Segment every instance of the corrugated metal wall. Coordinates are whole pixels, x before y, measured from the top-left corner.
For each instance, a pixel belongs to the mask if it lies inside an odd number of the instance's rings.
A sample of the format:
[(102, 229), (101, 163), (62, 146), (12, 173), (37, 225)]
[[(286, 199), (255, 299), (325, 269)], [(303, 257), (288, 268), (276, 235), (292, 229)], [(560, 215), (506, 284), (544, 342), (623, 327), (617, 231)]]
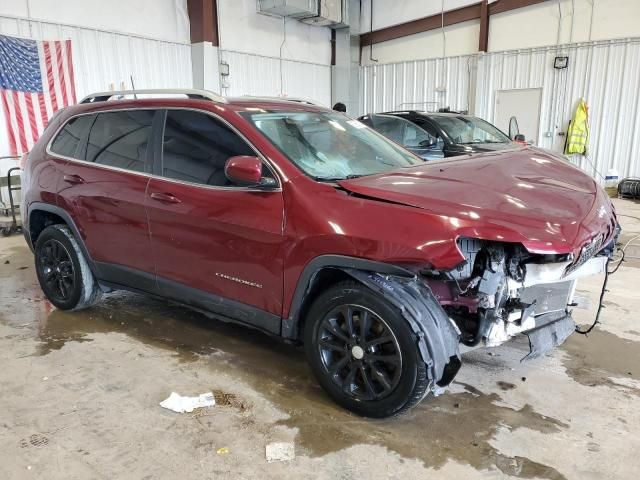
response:
[(361, 113), (369, 113), (402, 109), (421, 109), (432, 111), (446, 107), (459, 110), (469, 110), (470, 84), (475, 56), (461, 56), (442, 59), (431, 59), (379, 65), (363, 66), (361, 96), (362, 94)]
[(225, 50), (221, 50), (221, 60), (229, 64), (229, 76), (224, 80), (229, 86), (223, 89), (223, 94), (229, 96), (249, 95), (260, 96), (278, 96), (282, 93), (292, 97), (304, 97), (318, 101), (325, 105), (330, 105), (331, 99), (331, 67), (327, 65), (295, 61)]
[[(575, 156), (574, 161), (598, 180), (614, 167), (621, 176), (640, 176), (640, 38), (484, 54), (480, 55), (424, 60), (363, 67), (363, 75), (361, 108), (363, 113), (409, 108), (432, 110), (449, 105), (453, 109), (468, 110), (492, 122), (495, 111), (495, 95), (498, 90), (522, 88), (542, 88), (543, 93), (540, 123), (540, 134), (535, 143), (541, 147), (562, 151), (564, 139), (556, 133), (566, 130), (578, 100), (583, 95), (590, 107), (591, 129), (589, 157)], [(553, 69), (554, 57), (569, 55), (569, 68), (564, 70)]]
[[(189, 44), (170, 42), (73, 26), (62, 25), (13, 17), (0, 16), (0, 34), (26, 38), (55, 40), (62, 39), (71, 39), (72, 43), (77, 95), (79, 99), (86, 94), (97, 91), (109, 90), (112, 84), (118, 89), (123, 81), (126, 87), (130, 87), (130, 75), (133, 76), (136, 88), (192, 87), (191, 53)], [(0, 110), (0, 155), (8, 154), (8, 143), (3, 114)], [(4, 171), (0, 164), (0, 174)]]
[[(603, 42), (488, 54), (480, 56), (478, 60), (476, 114), (490, 121), (495, 117), (495, 92), (499, 90), (522, 88), (542, 88), (542, 102), (539, 137), (535, 143), (541, 147), (562, 151), (565, 137), (559, 136), (557, 132), (565, 132), (579, 99), (584, 96), (589, 106), (590, 122), (589, 157), (575, 155), (573, 160), (598, 180), (610, 169), (616, 169), (621, 177), (640, 174), (640, 38), (631, 40)], [(562, 70), (553, 69), (554, 57), (562, 55), (569, 56), (569, 68)]]
[(112, 83), (118, 87), (122, 81), (126, 82), (126, 87), (130, 86), (130, 75), (133, 75), (137, 88), (192, 87), (192, 77), (190, 47), (188, 43), (176, 43), (73, 26), (69, 26), (11, 17), (0, 16), (0, 33), (24, 38), (56, 40), (72, 39), (77, 96), (82, 96), (95, 91), (108, 90)]

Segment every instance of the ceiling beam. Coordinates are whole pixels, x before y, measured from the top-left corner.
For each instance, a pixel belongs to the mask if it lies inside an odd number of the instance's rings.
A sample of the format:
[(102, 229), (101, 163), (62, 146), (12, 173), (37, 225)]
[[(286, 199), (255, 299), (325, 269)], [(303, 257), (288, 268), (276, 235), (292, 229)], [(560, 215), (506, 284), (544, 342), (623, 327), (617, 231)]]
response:
[(361, 46), (366, 46), (391, 40), (419, 33), (441, 28), (442, 24), (448, 26), (479, 18), (480, 12), (480, 3), (475, 4), (456, 9), (445, 11), (444, 16), (441, 14), (433, 15), (404, 23), (388, 27), (362, 34), (360, 38)]
[(497, 0), (494, 2), (489, 4), (489, 15), (492, 15), (501, 13), (542, 3), (549, 0)]
[[(441, 28), (443, 24), (448, 26), (472, 20), (481, 19), (483, 2), (479, 2), (467, 6), (446, 11), (442, 14), (437, 14), (365, 33), (360, 36), (360, 46), (364, 47), (379, 43)], [(488, 16), (520, 8), (545, 2), (551, 0), (498, 0), (488, 5)], [(488, 39), (488, 19), (487, 22), (487, 30), (486, 34)]]

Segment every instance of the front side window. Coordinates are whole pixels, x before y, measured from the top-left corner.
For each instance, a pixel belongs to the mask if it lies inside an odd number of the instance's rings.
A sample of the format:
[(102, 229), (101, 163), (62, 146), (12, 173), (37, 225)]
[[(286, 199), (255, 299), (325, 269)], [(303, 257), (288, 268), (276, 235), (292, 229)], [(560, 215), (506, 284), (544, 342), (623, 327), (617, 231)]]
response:
[[(225, 163), (230, 157), (242, 155), (256, 155), (248, 144), (227, 126), (210, 115), (198, 112), (184, 110), (168, 110), (163, 139), (162, 170), (164, 177), (198, 184), (216, 186), (234, 186), (226, 177), (224, 171)], [(263, 174), (268, 174), (268, 170), (263, 167)]]
[(257, 113), (244, 111), (243, 116), (248, 120), (293, 163), (305, 173), (319, 181), (329, 181), (374, 174), (419, 164), (421, 160), (391, 142), (356, 120), (352, 120), (338, 113), (313, 112), (292, 112), (275, 111)]
[(483, 120), (475, 117), (455, 116), (443, 116), (434, 119), (454, 144), (476, 144), (499, 143), (510, 143), (510, 139), (494, 126)]
[(131, 110), (124, 111), (101, 113), (97, 114), (89, 135), (85, 160), (96, 163), (138, 172), (145, 172), (147, 150), (153, 117), (155, 112), (151, 110)]
[(50, 150), (55, 154), (72, 158), (77, 158), (79, 145), (86, 130), (92, 123), (94, 117), (91, 115), (84, 115), (70, 119), (58, 133), (51, 145)]
[(422, 130), (428, 134), (429, 144), (428, 148), (435, 150), (443, 150), (444, 146), (444, 141), (442, 137), (435, 127), (429, 122), (418, 117), (412, 121)]

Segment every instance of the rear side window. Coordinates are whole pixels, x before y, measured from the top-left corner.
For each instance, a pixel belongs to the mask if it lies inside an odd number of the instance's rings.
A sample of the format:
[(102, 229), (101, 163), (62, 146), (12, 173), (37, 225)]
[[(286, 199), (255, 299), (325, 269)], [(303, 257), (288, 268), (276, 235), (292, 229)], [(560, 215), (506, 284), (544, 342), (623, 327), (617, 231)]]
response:
[(397, 117), (380, 115), (373, 115), (371, 118), (375, 130), (384, 135), (395, 142), (408, 148), (416, 149), (425, 148), (430, 148), (437, 143), (437, 137), (431, 134), (423, 128), (423, 125), (416, 125), (416, 123), (401, 117)]
[(403, 145), (404, 129), (405, 125), (402, 119), (390, 116), (382, 116), (377, 115), (371, 116), (371, 120), (374, 129), (386, 137), (399, 144)]
[[(220, 121), (209, 115), (193, 111), (169, 110), (167, 114), (163, 138), (162, 173), (164, 177), (197, 184), (217, 186), (234, 186), (227, 179), (224, 173), (225, 162), (229, 157), (240, 155), (255, 155), (255, 153), (244, 140)], [(263, 167), (263, 174), (268, 174), (268, 170)]]
[(58, 133), (51, 145), (50, 150), (55, 154), (67, 157), (78, 158), (78, 148), (85, 132), (92, 122), (94, 117), (91, 115), (86, 115), (73, 118), (67, 122), (63, 128)]
[(86, 152), (85, 160), (99, 164), (140, 172), (144, 172), (153, 116), (155, 112), (151, 110), (133, 110), (115, 112), (101, 113), (96, 116), (90, 132)]

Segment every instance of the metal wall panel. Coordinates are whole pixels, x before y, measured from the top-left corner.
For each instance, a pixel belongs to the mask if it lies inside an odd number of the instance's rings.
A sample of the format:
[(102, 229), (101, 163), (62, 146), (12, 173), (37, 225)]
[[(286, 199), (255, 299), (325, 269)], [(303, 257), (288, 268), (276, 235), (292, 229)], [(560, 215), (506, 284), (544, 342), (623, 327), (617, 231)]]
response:
[(446, 107), (458, 110), (469, 110), (470, 80), (473, 73), (474, 56), (460, 56), (441, 59), (430, 59), (378, 65), (362, 66), (361, 113), (368, 113), (404, 109), (415, 109), (432, 111)]
[(226, 50), (220, 50), (221, 60), (229, 64), (229, 76), (222, 81), (228, 87), (223, 87), (223, 95), (232, 96), (252, 95), (257, 96), (277, 96), (284, 95), (292, 97), (302, 97), (312, 99), (329, 106), (331, 101), (331, 67), (327, 65), (295, 61)]
[[(525, 88), (543, 88), (539, 138), (533, 139), (538, 146), (562, 152), (565, 137), (557, 134), (566, 130), (579, 98), (584, 97), (590, 108), (591, 129), (588, 157), (575, 155), (573, 161), (601, 182), (609, 169), (616, 169), (620, 176), (640, 176), (640, 38), (596, 42), (438, 59), (432, 59), (362, 67), (361, 113), (367, 113), (410, 108), (430, 110), (448, 106), (457, 110), (468, 110), (491, 122), (494, 118), (496, 90)], [(569, 68), (560, 71), (553, 68), (554, 57), (569, 55)]]
[[(0, 34), (43, 40), (71, 39), (72, 42), (76, 88), (78, 99), (92, 92), (109, 90), (113, 84), (118, 89), (123, 81), (128, 89), (132, 75), (137, 88), (192, 87), (191, 53), (189, 44), (170, 42), (73, 26), (62, 25), (13, 17), (0, 16)], [(8, 155), (9, 148), (3, 113), (0, 109), (0, 155)]]
[[(480, 56), (478, 60), (476, 114), (493, 122), (495, 110), (495, 94), (497, 90), (520, 88), (543, 88), (539, 138), (533, 139), (539, 146), (561, 152), (566, 138), (557, 134), (566, 131), (579, 99), (584, 96), (589, 106), (590, 122), (589, 156), (585, 157), (578, 155), (572, 156), (575, 162), (601, 182), (609, 169), (616, 169), (621, 177), (640, 175), (640, 72), (640, 39), (629, 39), (515, 51), (491, 53)], [(553, 69), (555, 56), (569, 56), (569, 68), (561, 70)]]
[(72, 43), (77, 93), (79, 97), (96, 91), (107, 90), (112, 83), (118, 87), (123, 80), (129, 88), (132, 74), (137, 88), (192, 87), (192, 79), (190, 45), (97, 30), (10, 17), (0, 16), (0, 33), (39, 40), (71, 39)]

